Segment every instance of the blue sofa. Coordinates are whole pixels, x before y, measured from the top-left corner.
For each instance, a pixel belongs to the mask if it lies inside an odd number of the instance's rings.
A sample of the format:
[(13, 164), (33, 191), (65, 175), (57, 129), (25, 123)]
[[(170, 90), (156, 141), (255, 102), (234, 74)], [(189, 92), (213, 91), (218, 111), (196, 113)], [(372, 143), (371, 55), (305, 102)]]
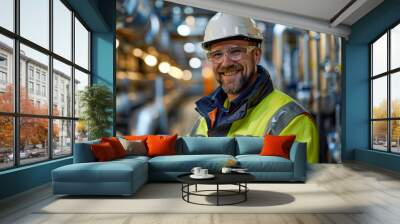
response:
[(95, 141), (75, 144), (74, 163), (52, 170), (52, 185), (54, 194), (83, 195), (132, 195), (143, 185), (147, 182), (175, 181), (178, 175), (189, 172), (194, 167), (199, 166), (208, 169), (212, 172), (218, 172), (226, 165), (228, 160), (236, 160), (241, 168), (247, 168), (249, 172), (255, 176), (257, 182), (305, 182), (307, 165), (306, 156), (306, 143), (295, 142), (292, 146), (290, 153), (290, 160), (280, 157), (258, 155), (263, 145), (263, 137), (179, 137), (176, 144), (177, 155), (152, 157), (142, 156), (129, 156), (116, 160), (104, 162), (96, 162), (89, 145), (99, 142)]

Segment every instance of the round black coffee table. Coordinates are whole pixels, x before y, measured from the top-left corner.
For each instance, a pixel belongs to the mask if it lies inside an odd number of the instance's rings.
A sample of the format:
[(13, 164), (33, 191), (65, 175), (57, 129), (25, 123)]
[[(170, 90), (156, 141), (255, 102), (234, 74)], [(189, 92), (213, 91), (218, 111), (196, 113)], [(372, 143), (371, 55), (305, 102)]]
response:
[[(190, 203), (202, 205), (217, 205), (217, 206), (238, 204), (247, 200), (247, 193), (249, 190), (246, 184), (255, 180), (255, 178), (253, 175), (246, 173), (231, 173), (225, 174), (219, 173), (213, 174), (215, 177), (211, 179), (194, 179), (190, 177), (191, 173), (186, 174), (178, 175), (177, 180), (182, 183), (182, 199), (187, 202)], [(190, 200), (190, 196), (216, 197), (216, 204), (206, 204), (194, 202)], [(229, 203), (220, 203), (221, 197), (231, 197), (234, 196), (241, 196), (239, 200)], [(198, 190), (196, 185), (216, 185), (216, 190)], [(234, 185), (238, 186), (237, 190), (228, 190), (220, 189), (220, 185)], [(190, 186), (194, 186), (192, 185), (196, 186), (194, 191), (190, 191)], [(205, 194), (210, 192), (215, 192), (215, 194)]]

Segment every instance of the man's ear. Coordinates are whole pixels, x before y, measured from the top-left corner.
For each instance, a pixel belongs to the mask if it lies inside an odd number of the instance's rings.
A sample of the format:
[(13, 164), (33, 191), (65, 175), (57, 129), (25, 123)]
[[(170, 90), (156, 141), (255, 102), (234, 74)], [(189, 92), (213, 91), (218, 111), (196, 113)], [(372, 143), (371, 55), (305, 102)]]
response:
[(262, 53), (260, 48), (255, 48), (254, 51), (254, 55), (253, 53), (255, 63), (256, 65), (260, 63)]

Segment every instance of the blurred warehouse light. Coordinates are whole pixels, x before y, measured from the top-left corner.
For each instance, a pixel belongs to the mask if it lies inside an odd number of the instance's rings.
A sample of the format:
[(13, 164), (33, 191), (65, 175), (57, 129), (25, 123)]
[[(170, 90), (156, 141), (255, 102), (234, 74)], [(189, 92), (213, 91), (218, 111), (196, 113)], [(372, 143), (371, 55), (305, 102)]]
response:
[(142, 57), (143, 53), (143, 51), (141, 49), (137, 48), (135, 48), (132, 52), (135, 57)]
[(190, 67), (194, 68), (195, 69), (200, 68), (202, 63), (201, 64), (201, 60), (199, 58), (195, 57), (194, 57), (190, 59), (189, 62)]
[(182, 70), (177, 67), (173, 66), (171, 66), (170, 71), (168, 73), (173, 77), (177, 79), (181, 79), (183, 77), (183, 73)]
[(187, 14), (191, 14), (195, 11), (194, 10), (192, 7), (188, 6), (184, 8), (184, 13)]
[(184, 24), (182, 24), (178, 26), (177, 30), (178, 34), (182, 36), (186, 36), (190, 35), (191, 30), (189, 26)]
[(146, 55), (148, 56), (145, 56), (144, 60), (147, 65), (152, 67), (156, 65), (157, 63), (157, 58), (155, 56), (151, 55)]
[(187, 16), (185, 19), (186, 24), (190, 26), (194, 26), (195, 24), (195, 17), (193, 16)]
[(194, 44), (189, 42), (190, 43), (185, 43), (184, 46), (184, 51), (187, 53), (193, 53), (196, 49)]
[(171, 67), (169, 63), (167, 62), (161, 62), (158, 67), (159, 71), (162, 73), (167, 73), (169, 72)]
[(191, 71), (187, 70), (184, 70), (183, 73), (182, 79), (186, 81), (191, 80), (192, 79), (192, 75)]
[(181, 12), (181, 8), (178, 6), (173, 7), (173, 10), (172, 10), (174, 14), (180, 14)]

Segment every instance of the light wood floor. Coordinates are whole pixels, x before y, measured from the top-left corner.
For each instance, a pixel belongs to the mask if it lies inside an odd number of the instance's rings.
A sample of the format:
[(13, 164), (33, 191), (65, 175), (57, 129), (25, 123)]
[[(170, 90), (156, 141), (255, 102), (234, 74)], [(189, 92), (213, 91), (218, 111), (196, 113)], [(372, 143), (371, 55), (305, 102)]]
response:
[(348, 163), (344, 164), (320, 164), (311, 166), (308, 176), (308, 183), (316, 183), (333, 192), (350, 203), (354, 201), (366, 204), (361, 213), (351, 214), (232, 214), (41, 214), (33, 213), (37, 208), (54, 200), (49, 184), (7, 199), (0, 202), (0, 223), (26, 223), (30, 224), (71, 223), (98, 224), (96, 223), (113, 224), (181, 224), (217, 224), (226, 223), (230, 224), (277, 223), (302, 223), (306, 224), (321, 223), (359, 223), (400, 224), (400, 174), (391, 172), (357, 163)]

